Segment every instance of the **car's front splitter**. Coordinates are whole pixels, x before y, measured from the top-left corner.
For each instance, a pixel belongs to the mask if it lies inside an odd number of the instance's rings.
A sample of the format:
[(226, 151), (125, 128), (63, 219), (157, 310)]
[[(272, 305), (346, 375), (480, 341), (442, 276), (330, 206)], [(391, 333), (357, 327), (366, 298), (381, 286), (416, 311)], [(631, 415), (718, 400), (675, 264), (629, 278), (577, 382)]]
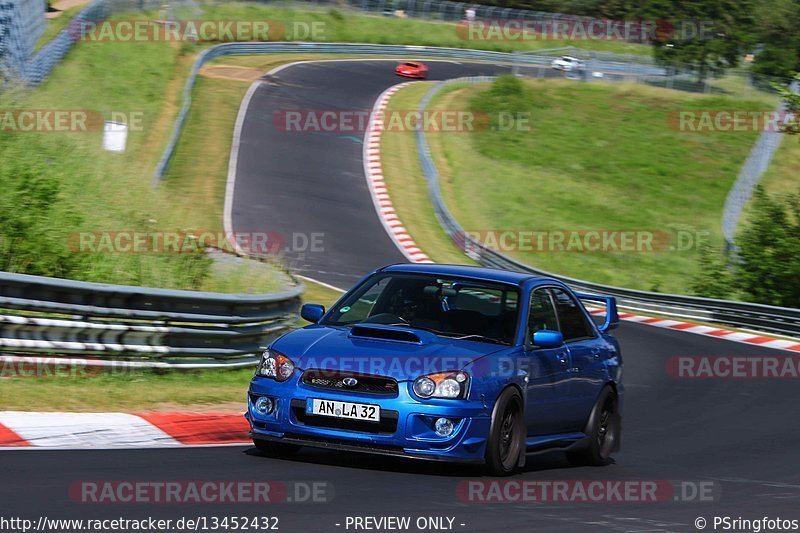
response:
[(407, 451), (402, 448), (372, 444), (365, 444), (327, 439), (301, 435), (287, 434), (279, 436), (252, 431), (249, 436), (254, 440), (269, 441), (278, 443), (312, 447), (326, 449), (406, 458), (435, 461), (474, 464), (482, 464), (486, 461), (481, 457), (469, 458), (431, 453), (419, 453), (419, 451)]

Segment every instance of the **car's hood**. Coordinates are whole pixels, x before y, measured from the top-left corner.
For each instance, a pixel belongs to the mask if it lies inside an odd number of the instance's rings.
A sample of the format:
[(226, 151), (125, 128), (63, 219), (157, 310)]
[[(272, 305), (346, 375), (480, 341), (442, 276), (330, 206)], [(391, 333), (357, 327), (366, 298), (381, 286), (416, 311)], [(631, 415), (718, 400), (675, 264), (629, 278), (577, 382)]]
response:
[(353, 330), (348, 327), (314, 325), (294, 331), (276, 340), (271, 347), (291, 358), (297, 367), (303, 370), (311, 368), (390, 376), (398, 380), (414, 379), (428, 373), (462, 369), (470, 363), (487, 355), (513, 349), (509, 346), (443, 337), (419, 330), (407, 328), (374, 327), (381, 330), (416, 336), (420, 342), (410, 342), (403, 340), (390, 340), (353, 334)]

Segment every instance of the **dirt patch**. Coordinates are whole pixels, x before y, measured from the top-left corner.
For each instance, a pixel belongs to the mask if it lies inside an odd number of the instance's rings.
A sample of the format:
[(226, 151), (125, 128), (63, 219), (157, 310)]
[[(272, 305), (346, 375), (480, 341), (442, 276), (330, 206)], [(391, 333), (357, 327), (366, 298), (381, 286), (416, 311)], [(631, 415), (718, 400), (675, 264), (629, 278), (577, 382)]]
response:
[(61, 16), (63, 12), (72, 8), (77, 7), (83, 6), (89, 4), (91, 0), (58, 0), (52, 3), (52, 7), (55, 11), (49, 11), (45, 14), (47, 18), (55, 18)]
[(227, 65), (208, 65), (201, 68), (200, 75), (211, 78), (229, 79), (243, 81), (255, 81), (264, 75), (263, 71), (259, 69), (239, 66)]

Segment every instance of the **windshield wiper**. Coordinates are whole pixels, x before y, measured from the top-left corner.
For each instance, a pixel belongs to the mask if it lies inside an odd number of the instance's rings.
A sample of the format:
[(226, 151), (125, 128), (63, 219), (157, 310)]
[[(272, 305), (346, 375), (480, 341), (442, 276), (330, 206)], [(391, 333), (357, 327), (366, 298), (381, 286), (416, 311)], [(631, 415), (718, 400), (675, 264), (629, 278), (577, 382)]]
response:
[[(404, 327), (412, 329), (417, 329), (433, 333), (439, 336), (461, 340), (475, 339), (481, 341), (503, 345), (510, 345), (511, 343), (499, 339), (478, 334), (461, 335), (453, 332), (446, 332), (422, 326), (416, 326), (406, 322), (394, 322), (396, 323), (379, 324), (385, 326), (400, 327)], [(356, 324), (355, 323), (347, 325), (351, 326)], [(366, 323), (367, 327), (370, 323)]]
[(430, 328), (419, 326), (414, 326), (408, 323), (393, 323), (386, 325), (393, 326), (400, 326), (427, 331), (441, 336), (458, 340), (477, 339), (487, 342), (504, 345), (510, 345), (510, 343), (499, 339), (478, 334), (472, 334), (460, 336), (458, 333), (440, 331)]
[(498, 339), (482, 335), (476, 334), (467, 335), (458, 337), (453, 337), (458, 340), (474, 339), (478, 339), (487, 342), (504, 345), (511, 345), (508, 342)]

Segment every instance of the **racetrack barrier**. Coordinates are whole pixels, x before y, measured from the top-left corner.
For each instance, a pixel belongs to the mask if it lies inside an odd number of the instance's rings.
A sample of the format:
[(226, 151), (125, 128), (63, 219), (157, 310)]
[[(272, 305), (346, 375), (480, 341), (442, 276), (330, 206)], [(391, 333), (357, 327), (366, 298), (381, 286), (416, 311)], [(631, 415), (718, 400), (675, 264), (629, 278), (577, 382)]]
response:
[(247, 294), (225, 294), (112, 285), (0, 272), (0, 352), (3, 356), (26, 355), (88, 356), (98, 364), (110, 361), (125, 361), (145, 367), (196, 368), (252, 365), (259, 358), (259, 352), (274, 338), (294, 326), (304, 285), (298, 284), (280, 293), (255, 295)]

